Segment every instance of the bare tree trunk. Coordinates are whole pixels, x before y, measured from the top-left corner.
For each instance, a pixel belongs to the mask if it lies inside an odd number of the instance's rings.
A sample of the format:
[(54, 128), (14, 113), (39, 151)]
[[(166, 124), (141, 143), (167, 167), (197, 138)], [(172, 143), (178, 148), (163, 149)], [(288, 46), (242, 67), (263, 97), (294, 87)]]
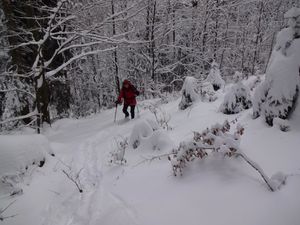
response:
[(226, 29), (223, 41), (224, 45), (223, 43), (223, 48), (220, 61), (220, 69), (222, 69), (223, 65), (225, 50), (226, 52), (227, 42), (228, 32), (229, 24), (228, 17), (227, 15), (226, 22)]
[(264, 4), (262, 0), (260, 3), (259, 13), (257, 29), (255, 42), (254, 45), (255, 43), (254, 49), (255, 47), (254, 53), (252, 65), (252, 68), (251, 73), (254, 74), (255, 72), (255, 66), (256, 66), (259, 55), (259, 50), (258, 46), (261, 41), (261, 26), (262, 18), (263, 8)]
[(40, 133), (40, 129), (42, 126), (44, 122), (50, 124), (50, 115), (49, 110), (48, 108), (50, 99), (49, 92), (49, 87), (47, 82), (45, 78), (45, 74), (42, 70), (35, 78), (36, 101), (36, 109), (38, 114), (37, 119), (37, 132)]
[[(113, 56), (115, 67), (115, 77), (116, 87), (117, 93), (120, 93), (120, 84), (119, 71), (118, 58), (117, 54), (117, 50), (115, 49), (113, 52)], [(113, 17), (112, 28), (112, 32), (114, 37), (116, 34), (116, 27), (115, 18)], [(114, 0), (112, 0), (111, 3), (111, 10), (113, 16), (115, 13), (115, 9)]]
[(217, 45), (218, 41), (218, 37), (219, 21), (219, 8), (218, 10), (219, 4), (219, 0), (215, 0), (215, 18), (214, 35), (214, 42), (213, 57), (216, 62), (217, 60), (217, 51), (218, 47)]
[(208, 10), (207, 6), (208, 0), (206, 0), (205, 5), (206, 5), (204, 18), (204, 22), (202, 32), (202, 41), (201, 46), (202, 44), (201, 53), (202, 61), (201, 66), (201, 70), (203, 75), (205, 74), (207, 62), (204, 61), (205, 51), (206, 53), (207, 36), (208, 36), (207, 33), (208, 16)]
[(155, 28), (156, 10), (156, 0), (153, 1), (152, 15), (151, 28), (150, 45), (151, 63), (151, 74), (152, 80), (154, 81), (155, 87), (157, 83), (157, 77), (155, 75), (155, 39), (154, 41), (155, 37), (154, 31), (155, 33)]

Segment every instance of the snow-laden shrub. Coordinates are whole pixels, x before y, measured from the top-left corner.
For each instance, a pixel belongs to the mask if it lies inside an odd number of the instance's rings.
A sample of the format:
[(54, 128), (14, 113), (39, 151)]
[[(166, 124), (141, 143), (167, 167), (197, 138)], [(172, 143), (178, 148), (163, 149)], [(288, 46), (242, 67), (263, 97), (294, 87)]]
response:
[(173, 171), (174, 176), (183, 175), (183, 170), (190, 164), (196, 160), (203, 160), (209, 156), (212, 157), (218, 157), (218, 156), (231, 158), (236, 157), (240, 157), (259, 173), (271, 191), (274, 191), (280, 188), (285, 183), (287, 178), (284, 174), (280, 173), (275, 174), (270, 178), (266, 175), (260, 166), (253, 161), (244, 153), (242, 151), (240, 147), (240, 143), (241, 137), (244, 133), (244, 128), (237, 123), (236, 130), (233, 134), (229, 133), (231, 128), (230, 122), (226, 121), (222, 125), (218, 124), (206, 129), (202, 133), (194, 132), (194, 137), (192, 140), (181, 143), (178, 148), (174, 149), (168, 158), (171, 163)]
[(0, 191), (4, 191), (9, 193), (16, 192), (17, 188), (16, 187), (17, 183), (22, 182), (23, 178), (31, 172), (33, 168), (37, 167), (42, 167), (44, 164), (48, 154), (54, 155), (54, 154), (47, 139), (41, 135), (16, 135), (12, 136), (6, 135), (1, 135), (0, 138)]
[(249, 109), (252, 105), (250, 91), (246, 86), (241, 83), (243, 82), (239, 82), (233, 86), (225, 96), (224, 99), (223, 103), (221, 105), (219, 110), (225, 114), (235, 114), (240, 112), (246, 109)]
[(267, 96), (267, 90), (270, 88), (267, 88), (267, 83), (265, 82), (263, 82), (259, 84), (255, 90), (254, 94), (253, 95), (252, 101), (253, 107), (253, 119), (255, 119), (259, 117), (261, 113), (262, 109), (262, 105), (264, 104), (266, 96)]
[(122, 164), (127, 162), (125, 158), (125, 152), (128, 146), (128, 139), (126, 138), (121, 137), (119, 138), (115, 138), (114, 149), (110, 154), (110, 163), (118, 164)]
[(140, 145), (142, 138), (146, 138), (151, 136), (153, 134), (153, 130), (149, 123), (145, 121), (140, 121), (134, 126), (130, 137), (129, 144), (129, 145), (135, 149)]
[(262, 82), (262, 78), (265, 78), (261, 75), (252, 75), (254, 76), (249, 76), (248, 79), (246, 79), (242, 81), (244, 85), (250, 89), (250, 91), (254, 91), (257, 86)]
[(198, 82), (197, 78), (191, 77), (186, 77), (183, 85), (182, 92), (182, 97), (181, 101), (179, 105), (179, 109), (184, 110), (189, 107), (195, 102), (201, 98), (202, 101), (207, 101), (211, 102), (216, 100), (217, 98), (214, 88), (213, 84), (210, 82), (206, 81), (202, 82)]
[(203, 101), (207, 101), (212, 102), (216, 100), (217, 98), (214, 88), (212, 84), (208, 82), (202, 82), (199, 84), (201, 100)]
[(193, 77), (186, 77), (182, 88), (182, 97), (181, 101), (179, 105), (179, 109), (183, 110), (189, 107), (195, 102), (198, 100), (199, 96), (197, 80)]
[(150, 121), (147, 121), (151, 126), (153, 129), (157, 125), (162, 128), (167, 130), (171, 130), (173, 128), (171, 127), (170, 127), (169, 123), (171, 119), (170, 113), (169, 115), (165, 110), (162, 109), (162, 108), (155, 104), (150, 104), (148, 107), (149, 111), (154, 115), (156, 121), (154, 121), (156, 124)]
[(213, 62), (211, 66), (210, 72), (209, 73), (206, 79), (206, 82), (208, 82), (212, 84), (215, 91), (216, 91), (224, 87), (225, 83), (225, 82), (222, 77), (221, 74), (219, 67), (219, 65), (215, 62)]
[(289, 27), (282, 30), (278, 33), (276, 43), (267, 70), (265, 81), (259, 85), (255, 92), (254, 97), (253, 117), (256, 118), (262, 114), (265, 118), (266, 122), (270, 125), (273, 125), (273, 119), (276, 117), (287, 120), (292, 113), (297, 100), (300, 84), (299, 68), (300, 64), (299, 60), (300, 56), (300, 35), (299, 31), (300, 23), (300, 9), (294, 8), (285, 14), (285, 18), (289, 18)]

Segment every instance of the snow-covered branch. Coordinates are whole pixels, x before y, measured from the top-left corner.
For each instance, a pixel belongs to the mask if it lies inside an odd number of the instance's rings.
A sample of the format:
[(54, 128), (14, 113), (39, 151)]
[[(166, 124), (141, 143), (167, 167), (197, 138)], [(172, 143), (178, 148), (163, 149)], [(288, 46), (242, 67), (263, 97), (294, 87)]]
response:
[(271, 191), (274, 192), (276, 189), (273, 187), (271, 182), (268, 176), (267, 176), (259, 165), (253, 161), (247, 156), (242, 152), (237, 152), (239, 153), (235, 153), (243, 159), (253, 168), (259, 173)]
[(8, 120), (0, 121), (0, 125), (3, 124), (16, 121), (19, 120), (23, 120), (29, 118), (34, 117), (38, 115), (37, 111), (34, 111), (26, 115), (16, 117), (7, 119)]
[(90, 55), (94, 55), (101, 52), (113, 51), (117, 47), (113, 47), (108, 49), (100, 50), (91, 51), (84, 53), (82, 53), (73, 57), (70, 59), (65, 63), (61, 65), (57, 68), (53, 70), (48, 72), (45, 74), (46, 78), (49, 78), (55, 75), (68, 66), (72, 63), (76, 61), (77, 60)]
[(1, 90), (0, 88), (0, 93), (15, 92), (21, 92), (26, 94), (32, 97), (33, 98), (35, 98), (35, 95), (23, 89), (15, 88), (11, 89)]

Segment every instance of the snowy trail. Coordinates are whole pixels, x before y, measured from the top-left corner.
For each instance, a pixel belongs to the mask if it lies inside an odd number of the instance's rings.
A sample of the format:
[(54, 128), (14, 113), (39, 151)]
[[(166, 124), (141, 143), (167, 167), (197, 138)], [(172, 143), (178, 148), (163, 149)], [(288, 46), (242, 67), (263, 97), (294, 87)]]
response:
[[(79, 224), (94, 225), (101, 224), (112, 225), (117, 224), (132, 225), (136, 224), (136, 214), (124, 200), (104, 188), (103, 183), (105, 166), (107, 166), (106, 155), (111, 147), (112, 137), (119, 135), (123, 135), (129, 132), (131, 128), (130, 123), (126, 125), (119, 125), (115, 123), (106, 121), (112, 121), (111, 112), (108, 112), (98, 118), (88, 119), (65, 127), (58, 132), (50, 134), (49, 139), (54, 142), (72, 146), (72, 158), (68, 160), (74, 165), (73, 170), (77, 171), (81, 170), (80, 179), (84, 191), (81, 195), (75, 190), (66, 198), (61, 202), (56, 202), (49, 208), (49, 215), (45, 221), (44, 225), (56, 224), (60, 225), (73, 224)], [(58, 219), (53, 221), (53, 217)], [(118, 133), (115, 132), (118, 128)], [(74, 147), (79, 145), (79, 148)]]

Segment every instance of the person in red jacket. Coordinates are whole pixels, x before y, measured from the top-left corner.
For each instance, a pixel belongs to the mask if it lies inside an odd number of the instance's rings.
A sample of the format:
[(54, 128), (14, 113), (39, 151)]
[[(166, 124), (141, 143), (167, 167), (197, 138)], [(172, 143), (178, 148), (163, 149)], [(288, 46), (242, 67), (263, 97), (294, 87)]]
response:
[(124, 99), (123, 112), (125, 114), (125, 118), (129, 118), (128, 107), (130, 107), (130, 111), (131, 117), (133, 120), (135, 116), (135, 107), (137, 103), (136, 98), (139, 94), (139, 90), (138, 92), (134, 85), (133, 86), (129, 80), (124, 80), (123, 83), (122, 88), (120, 92), (119, 96), (116, 102), (117, 104), (121, 104), (122, 103), (122, 99)]

